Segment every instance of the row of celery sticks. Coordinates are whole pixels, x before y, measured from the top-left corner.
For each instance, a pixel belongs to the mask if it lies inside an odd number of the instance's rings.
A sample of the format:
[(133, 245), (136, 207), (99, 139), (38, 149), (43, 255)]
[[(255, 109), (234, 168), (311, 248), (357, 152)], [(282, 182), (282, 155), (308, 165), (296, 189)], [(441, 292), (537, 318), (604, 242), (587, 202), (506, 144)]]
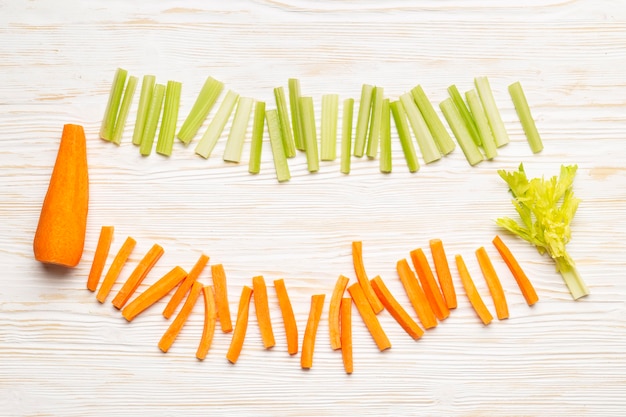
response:
[[(224, 161), (240, 163), (249, 125), (252, 118), (252, 131), (248, 172), (255, 174), (260, 172), (262, 147), (266, 125), (278, 182), (288, 181), (291, 177), (288, 161), (300, 151), (305, 152), (308, 171), (318, 172), (320, 161), (336, 161), (339, 141), (341, 173), (349, 174), (352, 157), (379, 158), (380, 172), (387, 173), (392, 171), (391, 127), (393, 119), (409, 171), (416, 172), (420, 167), (413, 137), (425, 164), (434, 162), (453, 151), (458, 142), (470, 166), (495, 157), (498, 148), (509, 143), (509, 138), (496, 103), (487, 77), (476, 77), (474, 83), (475, 87), (462, 95), (454, 84), (448, 88), (449, 96), (440, 103), (439, 107), (455, 138), (455, 143), (422, 87), (418, 85), (394, 100), (384, 96), (384, 87), (363, 84), (356, 114), (354, 98), (343, 99), (340, 127), (338, 94), (323, 94), (321, 104), (320, 132), (318, 136), (313, 97), (302, 95), (299, 79), (289, 78), (287, 94), (282, 86), (274, 88), (275, 108), (266, 108), (265, 102), (242, 96), (232, 90), (227, 90), (207, 128), (195, 147), (195, 153), (208, 159), (233, 116), (223, 156)], [(224, 83), (212, 77), (207, 78), (185, 120), (176, 134), (182, 85), (176, 81), (158, 84), (154, 75), (144, 75), (142, 82), (132, 142), (145, 157), (151, 153), (156, 139), (156, 153), (171, 156), (175, 137), (187, 146), (197, 134), (225, 89)], [(120, 145), (139, 78), (128, 74), (128, 70), (117, 68), (100, 130), (100, 138)], [(508, 89), (532, 152), (537, 153), (544, 148), (520, 82), (514, 82)]]

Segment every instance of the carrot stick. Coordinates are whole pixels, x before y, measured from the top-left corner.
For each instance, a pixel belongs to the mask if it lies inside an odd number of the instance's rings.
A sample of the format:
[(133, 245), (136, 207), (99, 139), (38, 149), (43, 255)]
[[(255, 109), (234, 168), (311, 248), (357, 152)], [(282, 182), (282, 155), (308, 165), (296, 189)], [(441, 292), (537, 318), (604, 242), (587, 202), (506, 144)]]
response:
[(422, 336), (424, 332), (393, 296), (384, 283), (380, 276), (377, 276), (372, 279), (372, 285), (374, 290), (386, 309), (392, 316), (411, 337), (416, 340)]
[(292, 355), (298, 353), (298, 334), (297, 325), (290, 300), (283, 279), (274, 280), (274, 285), (282, 315), (284, 324), (287, 342), (287, 349), (289, 354)]
[(173, 343), (188, 319), (191, 313), (202, 290), (203, 286), (199, 281), (195, 281), (191, 288), (183, 306), (164, 334), (159, 342), (158, 346), (163, 352), (167, 352)]
[(476, 250), (476, 256), (482, 272), (488, 286), (489, 291), (493, 299), (497, 317), (500, 321), (509, 317), (509, 313), (506, 298), (500, 281), (488, 255), (484, 247), (481, 247)]
[(433, 275), (431, 268), (422, 249), (419, 248), (409, 252), (416, 272), (427, 299), (433, 311), (439, 320), (443, 320), (449, 316), (449, 310), (442, 295)]
[(375, 314), (378, 314), (384, 308), (381, 302), (377, 297), (371, 286), (369, 279), (365, 271), (362, 254), (362, 241), (354, 241), (352, 244), (352, 254), (354, 267), (357, 279), (365, 295)]
[(108, 255), (113, 238), (114, 228), (113, 226), (102, 226), (96, 249), (87, 282), (87, 289), (93, 292), (95, 292), (101, 277)]
[(137, 242), (131, 237), (127, 237), (125, 241), (119, 250), (111, 264), (108, 271), (96, 296), (96, 298), (100, 303), (104, 303), (113, 286), (117, 280), (122, 269), (129, 257)]
[(273, 332), (269, 308), (267, 289), (264, 278), (261, 276), (256, 276), (252, 278), (253, 290), (253, 295), (254, 299), (256, 316), (264, 346), (267, 350), (275, 345), (275, 338)]
[(33, 242), (34, 258), (41, 262), (60, 265), (68, 267), (75, 267), (81, 259), (84, 247), (88, 209), (89, 191), (89, 184), (85, 134), (82, 125), (66, 124), (63, 129), (57, 154), (45, 197), (43, 201), (39, 219)]
[(316, 294), (311, 297), (311, 303), (309, 315), (303, 338), (301, 360), (301, 367), (304, 369), (310, 369), (312, 366), (316, 335), (322, 312), (325, 298), (325, 294)]
[(218, 317), (222, 331), (222, 332), (227, 333), (233, 330), (230, 310), (227, 291), (226, 276), (222, 264), (217, 264), (211, 266), (211, 271), (215, 294), (215, 298)]
[(213, 339), (217, 315), (214, 297), (213, 287), (205, 285), (202, 289), (205, 309), (204, 310), (204, 320), (203, 331), (199, 345), (195, 356), (200, 360), (204, 360), (210, 348)]
[(349, 280), (346, 276), (340, 275), (337, 280), (331, 297), (329, 309), (329, 329), (331, 348), (334, 350), (341, 348), (340, 312), (340, 308), (342, 299)]
[(202, 253), (182, 283), (171, 298), (162, 313), (165, 318), (168, 319), (172, 316), (184, 298), (185, 296), (204, 269), (209, 260), (209, 257)]
[(417, 278), (405, 258), (397, 262), (397, 270), (400, 280), (417, 315), (424, 328), (429, 329), (437, 326), (437, 319), (429, 304), (425, 294), (419, 283)]
[(455, 258), (459, 274), (464, 288), (471, 304), (481, 320), (486, 326), (492, 321), (493, 317), (485, 305), (480, 295), (477, 290), (473, 281), (469, 273), (461, 255), (456, 255)]
[(232, 364), (236, 363), (241, 352), (247, 330), (249, 315), (249, 307), (250, 301), (253, 291), (250, 287), (244, 285), (240, 298), (236, 324), (228, 351), (226, 357)]
[(187, 272), (179, 266), (176, 266), (148, 288), (122, 309), (122, 315), (128, 322), (132, 321), (135, 317), (160, 300), (164, 297), (183, 280), (187, 277)]
[(442, 291), (448, 309), (453, 309), (457, 307), (456, 294), (451, 275), (448, 262), (442, 241), (439, 239), (432, 239), (429, 243), (440, 287)]
[(353, 371), (353, 362), (352, 339), (352, 325), (351, 321), (352, 299), (348, 297), (342, 299), (340, 310), (341, 332), (341, 350), (344, 367), (346, 373), (351, 374)]
[(131, 297), (152, 268), (164, 252), (163, 248), (158, 244), (154, 244), (150, 250), (146, 254), (136, 267), (113, 300), (112, 303), (116, 308), (121, 309)]
[(492, 242), (507, 265), (518, 285), (528, 305), (530, 306), (534, 304), (538, 301), (538, 296), (532, 284), (514, 256), (499, 236), (496, 235)]
[(391, 344), (380, 324), (380, 323), (367, 299), (363, 290), (358, 281), (347, 288), (365, 324), (377, 345), (380, 351), (383, 351), (390, 348)]

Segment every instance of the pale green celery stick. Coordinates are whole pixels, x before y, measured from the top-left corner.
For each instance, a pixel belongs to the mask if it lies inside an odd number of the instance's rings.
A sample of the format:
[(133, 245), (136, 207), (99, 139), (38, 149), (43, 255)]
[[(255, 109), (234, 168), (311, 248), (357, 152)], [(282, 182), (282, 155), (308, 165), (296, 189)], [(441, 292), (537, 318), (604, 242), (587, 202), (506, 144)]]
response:
[(473, 166), (485, 159), (484, 158), (478, 147), (473, 140), (462, 117), (459, 112), (455, 104), (451, 98), (447, 98), (440, 103), (440, 107), (458, 142), (469, 164)]
[(390, 104), (389, 99), (384, 99), (382, 103), (380, 134), (380, 171), (383, 173), (390, 173), (392, 170), (391, 136)]
[(543, 150), (543, 145), (542, 140), (536, 127), (535, 122), (531, 114), (530, 108), (520, 82), (515, 82), (508, 87), (510, 94), (530, 147), (533, 153), (537, 153)]
[(152, 150), (158, 124), (163, 104), (165, 92), (165, 85), (159, 84), (155, 84), (152, 96), (148, 110), (144, 131), (142, 135), (142, 140), (140, 146), (140, 154), (146, 156), (150, 154)]
[(305, 150), (307, 161), (307, 165), (309, 172), (315, 172), (319, 170), (319, 158), (316, 127), (315, 120), (314, 105), (312, 97), (300, 97), (300, 111), (302, 127), (302, 132), (304, 136), (305, 144)]
[(494, 137), (497, 147), (503, 146), (509, 143), (509, 137), (497, 106), (487, 77), (477, 77), (475, 80), (475, 86), (477, 90)]
[(338, 107), (339, 96), (336, 94), (327, 94), (322, 96), (321, 134), (321, 148), (320, 152), (321, 160), (326, 161), (331, 161), (336, 159), (337, 131)]
[(497, 156), (497, 148), (495, 142), (488, 120), (481, 103), (479, 95), (475, 89), (471, 89), (465, 93), (467, 102), (476, 124), (476, 127), (481, 138), (482, 149), (485, 155), (486, 159), (490, 160)]
[(247, 97), (241, 97), (238, 102), (233, 121), (227, 141), (223, 157), (224, 161), (233, 162), (240, 162), (244, 142), (246, 133), (248, 127), (254, 99)]
[(112, 140), (116, 121), (128, 72), (121, 68), (117, 68), (112, 85), (110, 90), (109, 99), (107, 104), (99, 133), (101, 138), (108, 141)]
[(135, 145), (141, 145), (143, 134), (154, 89), (156, 78), (154, 75), (143, 75), (140, 97), (134, 130), (132, 142)]
[(371, 108), (371, 104), (374, 87), (372, 85), (364, 84), (363, 83), (357, 119), (353, 154), (357, 157), (361, 157), (364, 155)]
[(390, 109), (392, 113), (401, 144), (404, 155), (410, 172), (414, 172), (418, 171), (420, 167), (410, 133), (405, 110), (401, 101), (397, 100), (390, 103)]
[(134, 76), (130, 76), (128, 79), (116, 122), (111, 141), (118, 145), (121, 143), (122, 136), (125, 128), (128, 115), (137, 85), (138, 78)]
[(273, 89), (278, 112), (281, 130), (281, 134), (284, 144), (286, 156), (289, 158), (295, 157), (296, 151), (294, 139), (292, 131), (290, 118), (287, 105), (287, 102), (283, 87), (277, 87)]
[(378, 153), (381, 124), (382, 104), (384, 97), (384, 87), (375, 87), (372, 94), (371, 113), (367, 146), (367, 156), (370, 158), (376, 158)]
[(288, 81), (289, 102), (291, 113), (291, 120), (294, 139), (296, 150), (305, 151), (299, 108), (299, 99), (301, 95), (301, 92), (299, 79), (291, 78)]
[(253, 119), (252, 138), (251, 143), (249, 165), (248, 173), (257, 174), (260, 172), (261, 158), (265, 120), (265, 102), (261, 101), (256, 101)]
[(211, 77), (208, 77), (200, 91), (192, 108), (182, 125), (177, 136), (185, 145), (189, 144), (200, 128), (223, 90), (225, 84)]
[(195, 153), (205, 158), (209, 158), (210, 155), (218, 141), (229, 119), (238, 100), (239, 96), (236, 92), (229, 90), (226, 94), (212, 121), (210, 123), (206, 131), (201, 139), (198, 143), (195, 149)]
[(163, 108), (163, 112), (156, 149), (156, 152), (161, 155), (170, 156), (172, 152), (178, 118), (179, 109), (182, 85), (179, 81), (168, 81), (165, 93), (165, 102)]
[(445, 126), (437, 114), (431, 102), (428, 98), (420, 85), (418, 85), (411, 90), (411, 93), (423, 117), (427, 124), (440, 152), (444, 155), (451, 153), (455, 149), (456, 145), (447, 130)]
[(348, 98), (343, 101), (342, 127), (341, 148), (341, 158), (340, 171), (344, 174), (349, 174), (351, 166), (352, 146), (353, 111), (354, 105), (354, 98)]
[(405, 93), (400, 96), (400, 100), (402, 103), (410, 124), (412, 128), (418, 144), (421, 153), (425, 163), (427, 164), (435, 161), (441, 159), (441, 154), (429, 130), (427, 125), (410, 93)]
[(272, 150), (277, 180), (280, 182), (288, 181), (291, 177), (284, 148), (284, 142), (281, 136), (280, 120), (276, 109), (270, 109), (265, 112), (265, 116), (267, 122), (271, 148)]
[(477, 146), (481, 146), (482, 144), (481, 138), (472, 114), (470, 112), (463, 98), (455, 85), (451, 85), (448, 89), (449, 94), (453, 101), (456, 106), (459, 113), (463, 119), (470, 134)]

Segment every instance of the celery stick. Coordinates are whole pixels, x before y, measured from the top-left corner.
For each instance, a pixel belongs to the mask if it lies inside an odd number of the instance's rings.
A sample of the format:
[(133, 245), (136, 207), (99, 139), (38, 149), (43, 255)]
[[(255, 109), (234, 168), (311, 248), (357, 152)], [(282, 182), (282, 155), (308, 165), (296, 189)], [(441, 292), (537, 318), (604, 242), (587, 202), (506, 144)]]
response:
[(200, 91), (192, 108), (180, 129), (177, 136), (185, 145), (189, 144), (200, 128), (223, 90), (225, 84), (211, 77), (208, 77)]
[(372, 94), (371, 113), (367, 144), (367, 156), (372, 159), (376, 157), (378, 153), (381, 124), (382, 104), (384, 97), (384, 87), (375, 87)]
[(449, 134), (443, 123), (437, 114), (433, 106), (420, 85), (418, 85), (411, 90), (411, 93), (423, 117), (427, 124), (440, 152), (444, 155), (451, 153), (456, 147), (455, 143)]
[(371, 103), (374, 87), (371, 85), (363, 84), (359, 106), (354, 145), (354, 156), (361, 157), (364, 155), (371, 108)]
[(251, 144), (249, 164), (249, 173), (254, 174), (258, 174), (260, 171), (262, 146), (263, 144), (263, 136), (265, 121), (265, 102), (261, 101), (256, 101), (253, 119), (252, 137)]
[(352, 146), (352, 136), (353, 118), (354, 98), (348, 98), (343, 101), (342, 127), (341, 148), (341, 160), (340, 171), (344, 174), (349, 174), (351, 166)]
[(380, 130), (380, 171), (383, 173), (390, 173), (392, 170), (391, 136), (390, 105), (389, 98), (382, 101), (381, 121)]
[(286, 156), (289, 158), (295, 157), (296, 151), (291, 125), (286, 99), (283, 87), (276, 87), (274, 90), (274, 94), (278, 112), (281, 130), (281, 134), (284, 144)]
[(154, 91), (148, 109), (147, 116), (141, 143), (140, 146), (140, 154), (146, 156), (150, 154), (152, 150), (158, 124), (163, 104), (165, 92), (165, 85), (159, 84), (154, 85)]
[(265, 115), (267, 123), (274, 162), (277, 179), (280, 182), (288, 181), (291, 177), (284, 148), (284, 142), (281, 136), (280, 120), (276, 109), (266, 110)]
[(418, 171), (420, 167), (410, 133), (405, 110), (401, 101), (397, 100), (390, 103), (390, 107), (395, 123), (405, 158), (410, 172), (414, 172)]
[(319, 159), (316, 128), (315, 121), (314, 105), (312, 97), (300, 97), (300, 111), (302, 127), (302, 132), (304, 136), (306, 157), (307, 159), (307, 165), (309, 172), (315, 172), (319, 170)]
[(515, 82), (508, 87), (510, 95), (528, 141), (530, 147), (533, 153), (537, 153), (543, 150), (543, 144), (533, 118), (523, 90), (520, 82)]
[(116, 122), (111, 141), (118, 145), (121, 143), (122, 136), (125, 128), (128, 115), (137, 85), (138, 78), (134, 76), (130, 76), (128, 79)]
[(246, 132), (248, 127), (254, 99), (247, 97), (241, 97), (238, 102), (233, 121), (227, 141), (223, 157), (224, 161), (233, 162), (240, 162)]
[(469, 164), (473, 166), (482, 161), (484, 158), (478, 147), (473, 140), (464, 121), (451, 97), (446, 99), (440, 103), (440, 107), (458, 142)]
[(214, 117), (200, 141), (198, 143), (195, 149), (195, 153), (205, 158), (209, 158), (210, 155), (218, 141), (232, 113), (239, 96), (236, 92), (229, 90), (223, 100)]
[(476, 90), (472, 89), (465, 93), (468, 104), (475, 121), (478, 132), (481, 137), (481, 143), (486, 159), (492, 160), (497, 155), (497, 148), (495, 142), (488, 120), (481, 103), (480, 98)]
[(496, 104), (489, 82), (487, 77), (477, 77), (475, 80), (475, 85), (479, 95), (495, 140), (497, 148), (503, 146), (509, 143), (509, 137)]
[(441, 155), (427, 125), (410, 93), (405, 93), (400, 96), (400, 100), (402, 103), (410, 124), (412, 128), (418, 144), (421, 153), (425, 163), (427, 164), (440, 159)]
[(113, 82), (111, 86), (108, 103), (107, 104), (99, 133), (101, 138), (108, 141), (112, 140), (118, 113), (128, 72), (122, 68), (118, 68), (116, 71)]
[(301, 95), (300, 83), (298, 79), (290, 78), (288, 82), (289, 101), (291, 113), (291, 118), (294, 140), (296, 149), (301, 151), (305, 150), (299, 108), (299, 99)]
[(474, 119), (460, 93), (455, 85), (451, 85), (448, 89), (449, 94), (453, 101), (456, 106), (459, 113), (463, 119), (470, 134), (477, 146), (482, 146), (481, 138)]
[(321, 149), (320, 153), (322, 161), (331, 161), (336, 159), (337, 132), (338, 104), (339, 96), (336, 94), (327, 94), (322, 96), (321, 134)]
[(144, 75), (142, 81), (142, 85), (138, 107), (132, 142), (135, 145), (141, 145), (143, 134), (153, 93), (156, 80), (156, 77), (152, 75)]
[(162, 155), (169, 156), (171, 155), (176, 131), (176, 126), (178, 119), (179, 108), (182, 86), (181, 82), (173, 81), (168, 81), (165, 93), (165, 102), (163, 108), (163, 112), (156, 149), (156, 152)]

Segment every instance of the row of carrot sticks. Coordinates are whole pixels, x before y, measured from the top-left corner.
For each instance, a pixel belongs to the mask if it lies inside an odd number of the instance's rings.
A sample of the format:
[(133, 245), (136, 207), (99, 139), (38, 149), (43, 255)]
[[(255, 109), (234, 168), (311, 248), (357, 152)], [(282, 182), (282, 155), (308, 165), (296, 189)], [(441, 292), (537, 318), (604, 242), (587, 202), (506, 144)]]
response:
[[(353, 303), (380, 351), (388, 350), (392, 346), (377, 316), (385, 308), (411, 338), (416, 340), (422, 337), (425, 329), (433, 328), (450, 315), (450, 310), (457, 308), (457, 297), (443, 243), (437, 238), (429, 242), (434, 268), (434, 274), (423, 250), (419, 248), (410, 252), (413, 269), (406, 258), (397, 262), (397, 274), (422, 327), (416, 322), (391, 293), (379, 275), (370, 280), (364, 268), (362, 242), (352, 242), (352, 258), (357, 281), (351, 284), (349, 278), (343, 275), (338, 277), (330, 299), (328, 315), (331, 349), (341, 351), (345, 372), (353, 373), (352, 344), (352, 305)], [(271, 320), (267, 286), (263, 276), (252, 277), (252, 286), (243, 286), (234, 327), (231, 319), (225, 270), (221, 264), (211, 264), (212, 285), (202, 284), (198, 279), (209, 262), (209, 257), (203, 253), (189, 272), (177, 265), (130, 301), (145, 278), (165, 251), (160, 245), (154, 244), (138, 263), (111, 302), (129, 322), (174, 291), (161, 314), (170, 320), (182, 302), (182, 306), (159, 341), (158, 347), (165, 353), (169, 350), (189, 317), (198, 299), (204, 300), (204, 326), (195, 357), (201, 360), (205, 358), (211, 346), (217, 322), (224, 333), (233, 333), (226, 357), (232, 364), (236, 363), (241, 353), (248, 326), (250, 302), (254, 301), (256, 316), (264, 348), (269, 349), (276, 344)], [(284, 324), (288, 354), (293, 355), (301, 352), (301, 367), (306, 370), (312, 367), (317, 331), (324, 307), (325, 294), (312, 295), (309, 314), (300, 351), (297, 324), (284, 279), (276, 279), (273, 284)], [(131, 237), (127, 237), (110, 264), (106, 274), (100, 283), (109, 254), (114, 232), (113, 226), (102, 226), (87, 282), (87, 288), (96, 294), (96, 299), (101, 303), (105, 302), (137, 242)], [(496, 271), (484, 247), (480, 247), (475, 253), (494, 304), (496, 315), (500, 321), (509, 317), (507, 301)], [(495, 236), (493, 243), (515, 279), (526, 302), (530, 306), (539, 301), (535, 289), (511, 252), (499, 236)], [(478, 291), (461, 255), (455, 255), (455, 261), (461, 282), (471, 305), (485, 326), (494, 319)]]

